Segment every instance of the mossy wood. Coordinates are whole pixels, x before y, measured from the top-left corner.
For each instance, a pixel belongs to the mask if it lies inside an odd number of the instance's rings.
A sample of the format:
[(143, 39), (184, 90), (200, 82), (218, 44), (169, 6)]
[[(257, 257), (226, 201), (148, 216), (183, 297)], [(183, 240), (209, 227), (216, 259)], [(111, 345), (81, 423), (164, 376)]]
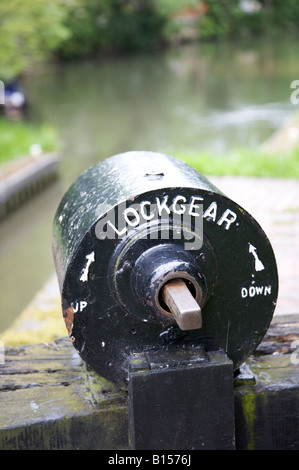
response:
[[(50, 343), (5, 348), (4, 363), (0, 367), (0, 394), (1, 399), (0, 422), (0, 450), (41, 449), (128, 449), (128, 416), (126, 392), (120, 390), (95, 373), (88, 370), (74, 349), (68, 337)], [(234, 389), (236, 449), (299, 449), (299, 315), (275, 317), (263, 341), (254, 354), (241, 367), (240, 374), (236, 377)]]

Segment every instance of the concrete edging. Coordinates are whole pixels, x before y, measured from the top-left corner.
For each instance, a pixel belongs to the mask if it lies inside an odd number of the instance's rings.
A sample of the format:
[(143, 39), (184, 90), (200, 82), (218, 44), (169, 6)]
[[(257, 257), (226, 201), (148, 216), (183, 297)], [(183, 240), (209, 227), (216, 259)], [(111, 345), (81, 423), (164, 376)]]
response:
[(57, 177), (60, 160), (60, 155), (55, 153), (51, 154), (43, 154), (37, 157), (26, 157), (14, 160), (0, 168), (0, 218), (5, 216), (10, 210), (15, 208), (36, 192), (44, 187)]

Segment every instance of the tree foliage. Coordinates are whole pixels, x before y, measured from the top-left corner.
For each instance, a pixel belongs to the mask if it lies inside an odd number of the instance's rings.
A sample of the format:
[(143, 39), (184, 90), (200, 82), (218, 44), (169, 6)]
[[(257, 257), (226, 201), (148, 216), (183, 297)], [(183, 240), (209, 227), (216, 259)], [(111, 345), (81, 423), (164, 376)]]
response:
[[(19, 74), (50, 58), (52, 54), (62, 60), (93, 56), (103, 53), (150, 50), (161, 44), (172, 40), (171, 36), (177, 34), (179, 27), (175, 19), (177, 14), (186, 11), (196, 11), (201, 5), (206, 13), (200, 16), (198, 23), (198, 35), (201, 40), (210, 40), (247, 35), (263, 35), (266, 27), (285, 32), (299, 32), (299, 4), (298, 0), (208, 0), (35, 0), (0, 0), (0, 79), (15, 78)], [(243, 3), (259, 5), (257, 10), (249, 13), (242, 8)]]
[(70, 37), (71, 33), (64, 24), (69, 8), (63, 0), (51, 0), (50, 2), (43, 0), (0, 0), (0, 75), (2, 79), (8, 80), (18, 76), (18, 74), (38, 63), (47, 60), (52, 52), (57, 48), (60, 43)]
[(66, 22), (67, 27), (71, 30), (72, 34), (71, 38), (62, 42), (57, 53), (64, 58), (75, 58), (95, 54), (102, 51), (115, 52), (120, 52), (134, 50), (144, 50), (154, 48), (162, 36), (162, 29), (165, 20), (163, 16), (159, 14), (156, 8), (156, 2), (153, 0), (103, 0), (100, 2), (96, 0), (77, 0), (76, 8), (71, 11)]

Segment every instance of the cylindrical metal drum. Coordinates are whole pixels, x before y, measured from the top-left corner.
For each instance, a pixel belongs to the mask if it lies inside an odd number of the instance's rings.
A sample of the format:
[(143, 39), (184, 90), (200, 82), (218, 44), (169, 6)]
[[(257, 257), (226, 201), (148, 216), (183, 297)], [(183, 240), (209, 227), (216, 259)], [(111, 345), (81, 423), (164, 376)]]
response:
[(208, 348), (222, 348), (237, 367), (253, 352), (262, 339), (269, 325), (275, 308), (278, 292), (278, 279), (275, 259), (270, 242), (261, 227), (244, 209), (224, 195), (204, 177), (185, 163), (172, 157), (152, 152), (130, 152), (110, 157), (85, 171), (65, 194), (58, 208), (54, 221), (53, 250), (62, 298), (62, 309), (68, 333), (81, 357), (102, 376), (121, 385), (126, 378), (126, 361), (129, 354), (160, 348), (192, 348), (201, 344)]

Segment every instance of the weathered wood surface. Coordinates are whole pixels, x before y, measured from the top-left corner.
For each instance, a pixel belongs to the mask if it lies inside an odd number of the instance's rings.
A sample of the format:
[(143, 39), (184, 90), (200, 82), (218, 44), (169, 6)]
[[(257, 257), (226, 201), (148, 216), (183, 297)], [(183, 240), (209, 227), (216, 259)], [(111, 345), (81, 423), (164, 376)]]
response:
[(299, 450), (299, 315), (282, 315), (274, 318), (264, 339), (253, 356), (248, 359), (241, 369), (241, 374), (235, 379), (235, 411), (236, 447), (240, 449), (269, 450)]
[(5, 364), (1, 365), (0, 386), (0, 449), (98, 449), (121, 448), (127, 445), (127, 416), (125, 404), (125, 396), (103, 379), (87, 371), (68, 338), (48, 344), (29, 345), (17, 347), (8, 347), (5, 353)]
[[(67, 337), (47, 344), (29, 345), (5, 348), (4, 362), (0, 367), (0, 450), (34, 449), (128, 449), (128, 417), (126, 392), (118, 390), (113, 385), (86, 368)], [(237, 449), (299, 449), (299, 315), (275, 317), (265, 338), (254, 355), (247, 360), (235, 380), (235, 405), (236, 445)]]

